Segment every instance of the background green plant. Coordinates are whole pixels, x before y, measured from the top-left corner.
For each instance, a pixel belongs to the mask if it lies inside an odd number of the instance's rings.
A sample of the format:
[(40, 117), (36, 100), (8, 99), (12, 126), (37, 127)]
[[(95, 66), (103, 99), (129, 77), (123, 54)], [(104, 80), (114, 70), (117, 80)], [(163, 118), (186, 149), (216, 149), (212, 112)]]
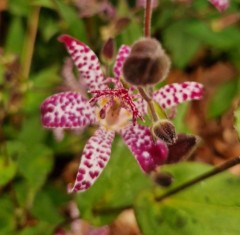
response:
[[(66, 134), (63, 142), (57, 142), (51, 131), (43, 129), (41, 125), (39, 108), (42, 101), (48, 96), (56, 92), (62, 83), (61, 68), (67, 54), (63, 47), (56, 39), (60, 34), (67, 33), (86, 43), (98, 54), (105, 39), (104, 29), (111, 36), (115, 36), (117, 47), (123, 44), (131, 44), (142, 35), (143, 9), (136, 9), (134, 1), (111, 1), (116, 10), (117, 18), (128, 18), (130, 22), (113, 34), (111, 30), (113, 21), (99, 14), (84, 19), (80, 17), (78, 9), (71, 1), (57, 0), (10, 0), (6, 9), (1, 12), (0, 103), (1, 107), (0, 114), (1, 127), (0, 138), (1, 149), (0, 156), (0, 234), (8, 235), (17, 234), (25, 235), (32, 234), (52, 234), (55, 228), (66, 219), (64, 209), (71, 200), (75, 200), (80, 209), (82, 218), (97, 226), (109, 223), (119, 214), (118, 208), (130, 207), (134, 208), (139, 226), (144, 234), (153, 234), (157, 231), (170, 235), (175, 234), (212, 234), (213, 230), (220, 235), (227, 234), (236, 235), (240, 233), (239, 222), (240, 208), (239, 179), (229, 173), (225, 173), (159, 203), (154, 202), (153, 197), (155, 193), (164, 193), (147, 176), (142, 174), (130, 153), (119, 138), (114, 142), (111, 160), (103, 174), (93, 187), (83, 194), (69, 196), (66, 191), (68, 181), (64, 175), (66, 171), (73, 177), (76, 173), (65, 170), (67, 165), (78, 160), (87, 139), (94, 131), (93, 127), (88, 128), (82, 135)], [(226, 61), (231, 64), (238, 70), (240, 58), (240, 32), (237, 24), (218, 30), (212, 26), (215, 21), (221, 19), (221, 14), (204, 0), (193, 1), (191, 5), (177, 5), (168, 0), (162, 0), (154, 12), (152, 22), (152, 34), (160, 40), (172, 58), (172, 67), (186, 71), (194, 66), (194, 60), (199, 52), (207, 49), (209, 55), (204, 58), (204, 63), (212, 63), (216, 61)], [(239, 75), (234, 79), (220, 86), (208, 104), (208, 114), (210, 119), (217, 119), (229, 109), (233, 99), (240, 95), (240, 82)], [(164, 170), (171, 172), (175, 178), (174, 186), (209, 169), (206, 165), (195, 163), (186, 163), (164, 167)], [(184, 105), (179, 108), (175, 122), (179, 131), (189, 129), (183, 121), (188, 106)], [(226, 15), (239, 11), (239, 1), (233, 0)], [(239, 107), (236, 113), (236, 129), (240, 132)], [(29, 31), (36, 29), (36, 42), (31, 38)], [(28, 54), (32, 46), (34, 50), (32, 59)], [(38, 24), (34, 25), (34, 17), (39, 18)], [(109, 213), (104, 213), (105, 209), (114, 209)], [(28, 73), (28, 64), (32, 67)]]

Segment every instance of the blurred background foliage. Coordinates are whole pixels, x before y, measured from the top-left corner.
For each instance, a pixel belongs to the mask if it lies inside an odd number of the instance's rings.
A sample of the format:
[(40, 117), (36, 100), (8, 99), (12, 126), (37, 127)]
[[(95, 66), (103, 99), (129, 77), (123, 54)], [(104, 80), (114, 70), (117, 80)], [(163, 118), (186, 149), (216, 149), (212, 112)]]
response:
[[(73, 182), (83, 147), (89, 137), (94, 131), (94, 127), (90, 127), (80, 134), (71, 132), (65, 134), (63, 140), (59, 141), (50, 130), (46, 130), (40, 125), (40, 104), (47, 97), (56, 92), (66, 90), (62, 70), (67, 53), (61, 44), (57, 42), (57, 36), (67, 33), (86, 43), (98, 54), (105, 41), (111, 36), (116, 40), (116, 49), (122, 44), (130, 45), (143, 35), (143, 8), (138, 6), (136, 1), (116, 0), (109, 1), (55, 0), (1, 0), (0, 5), (0, 186), (0, 234), (7, 235), (18, 234), (23, 235), (46, 234), (65, 234), (63, 230), (71, 230), (72, 222), (77, 219), (71, 214), (71, 203), (80, 210), (80, 217), (92, 225), (84, 224), (82, 220), (77, 220), (82, 230), (71, 234), (91, 234), (93, 227), (111, 223), (109, 234), (139, 234), (139, 229), (125, 216), (125, 221), (119, 214), (123, 209), (134, 208), (138, 225), (142, 234), (156, 234), (156, 232), (168, 234), (205, 234), (225, 234), (236, 235), (240, 234), (239, 221), (240, 211), (239, 178), (229, 173), (216, 177), (185, 192), (157, 204), (153, 199), (153, 195), (167, 190), (155, 185), (149, 177), (142, 174), (129, 152), (120, 139), (115, 140), (110, 162), (103, 174), (93, 187), (85, 193), (78, 195), (67, 195), (67, 185)], [(202, 138), (202, 143), (198, 150), (190, 157), (191, 162), (162, 167), (166, 171), (171, 172), (175, 179), (172, 187), (209, 169), (209, 167), (196, 162), (203, 162), (215, 165), (238, 155), (240, 151), (240, 145), (234, 125), (239, 133), (240, 120), (239, 113), (240, 79), (239, 75), (240, 61), (240, 33), (239, 29), (240, 15), (240, 0), (232, 0), (229, 9), (221, 15), (207, 0), (163, 0), (159, 1), (158, 6), (154, 9), (152, 21), (152, 35), (160, 41), (172, 59), (172, 68), (167, 83), (191, 80), (203, 83), (206, 89), (204, 100), (179, 106), (175, 122), (178, 132), (194, 133)], [(240, 167), (235, 167), (232, 172), (240, 176)], [(114, 220), (118, 215), (120, 222)]]

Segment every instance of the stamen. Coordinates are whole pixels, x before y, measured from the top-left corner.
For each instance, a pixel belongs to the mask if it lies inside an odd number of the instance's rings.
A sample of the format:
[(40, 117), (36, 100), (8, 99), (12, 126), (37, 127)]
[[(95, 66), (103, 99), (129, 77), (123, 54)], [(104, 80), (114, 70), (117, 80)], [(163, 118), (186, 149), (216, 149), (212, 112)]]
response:
[(109, 101), (102, 107), (99, 113), (100, 118), (103, 119), (106, 117), (106, 112), (107, 108), (108, 108), (114, 104), (114, 101), (112, 97), (111, 97)]
[(106, 109), (104, 109), (104, 107), (100, 110), (99, 115), (101, 119), (104, 119), (106, 116)]
[(123, 107), (124, 107), (132, 113), (132, 117), (133, 125), (137, 124), (136, 123), (137, 118), (141, 118), (142, 119), (141, 115), (140, 115), (138, 110), (133, 102), (133, 101), (130, 95), (129, 94), (127, 89), (122, 88), (120, 89), (116, 89), (110, 90), (112, 89), (102, 90), (95, 90), (90, 92), (93, 94), (95, 94), (96, 95), (92, 97), (89, 102), (93, 105), (94, 104), (102, 97), (108, 97), (111, 99), (113, 99), (113, 97), (117, 97), (120, 99), (122, 106)]

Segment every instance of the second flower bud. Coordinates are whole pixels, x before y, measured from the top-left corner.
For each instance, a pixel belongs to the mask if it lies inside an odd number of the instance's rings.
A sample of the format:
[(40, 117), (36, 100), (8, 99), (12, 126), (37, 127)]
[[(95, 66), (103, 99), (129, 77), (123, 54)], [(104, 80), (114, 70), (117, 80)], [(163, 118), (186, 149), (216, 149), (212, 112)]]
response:
[(166, 144), (171, 145), (175, 143), (177, 138), (176, 133), (175, 127), (172, 122), (166, 119), (162, 119), (153, 124), (152, 131), (153, 135), (157, 138), (163, 140)]

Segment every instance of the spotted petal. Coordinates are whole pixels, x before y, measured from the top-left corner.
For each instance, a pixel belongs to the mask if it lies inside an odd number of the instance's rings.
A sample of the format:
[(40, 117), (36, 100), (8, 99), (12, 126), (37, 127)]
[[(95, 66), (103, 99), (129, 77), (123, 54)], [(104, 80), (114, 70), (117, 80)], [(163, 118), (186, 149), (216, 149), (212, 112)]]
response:
[(198, 100), (202, 98), (203, 94), (203, 85), (199, 83), (193, 82), (185, 82), (183, 83), (175, 83), (164, 86), (153, 94), (153, 99), (158, 102), (161, 106), (163, 108), (170, 108), (184, 102), (194, 100)]
[(210, 3), (214, 5), (217, 9), (218, 11), (222, 12), (226, 10), (229, 6), (229, 0), (209, 0)]
[(148, 173), (153, 170), (159, 165), (163, 164), (166, 161), (168, 153), (168, 149), (165, 143), (160, 140), (158, 140), (154, 142), (150, 131), (148, 127), (144, 126), (136, 125), (134, 126), (130, 126), (126, 128), (121, 131), (121, 134), (125, 142), (135, 157), (142, 170), (147, 173)]
[(81, 76), (84, 80), (89, 90), (103, 89), (107, 89), (107, 85), (105, 83), (105, 79), (103, 75), (101, 70), (99, 61), (96, 55), (95, 54), (88, 46), (81, 42), (67, 35), (63, 35), (59, 37), (59, 41), (64, 43), (75, 64), (76, 65)]
[(137, 109), (142, 117), (147, 113), (147, 104), (145, 100), (140, 97), (136, 99), (135, 98), (134, 103)]
[(74, 186), (69, 192), (79, 192), (87, 190), (96, 180), (101, 173), (108, 162), (110, 157), (111, 147), (114, 136), (114, 131), (106, 131), (100, 127), (95, 133), (88, 141), (84, 148), (81, 160)]
[(42, 122), (44, 127), (51, 128), (76, 128), (83, 127), (87, 125), (95, 122), (95, 111), (93, 107), (89, 103), (87, 99), (83, 97), (77, 92), (62, 92), (49, 97), (42, 103), (41, 108), (41, 116)]
[(117, 55), (115, 63), (113, 68), (114, 76), (118, 83), (120, 77), (122, 73), (122, 70), (123, 64), (125, 60), (128, 56), (130, 52), (131, 48), (130, 47), (126, 45), (122, 45), (119, 50)]

